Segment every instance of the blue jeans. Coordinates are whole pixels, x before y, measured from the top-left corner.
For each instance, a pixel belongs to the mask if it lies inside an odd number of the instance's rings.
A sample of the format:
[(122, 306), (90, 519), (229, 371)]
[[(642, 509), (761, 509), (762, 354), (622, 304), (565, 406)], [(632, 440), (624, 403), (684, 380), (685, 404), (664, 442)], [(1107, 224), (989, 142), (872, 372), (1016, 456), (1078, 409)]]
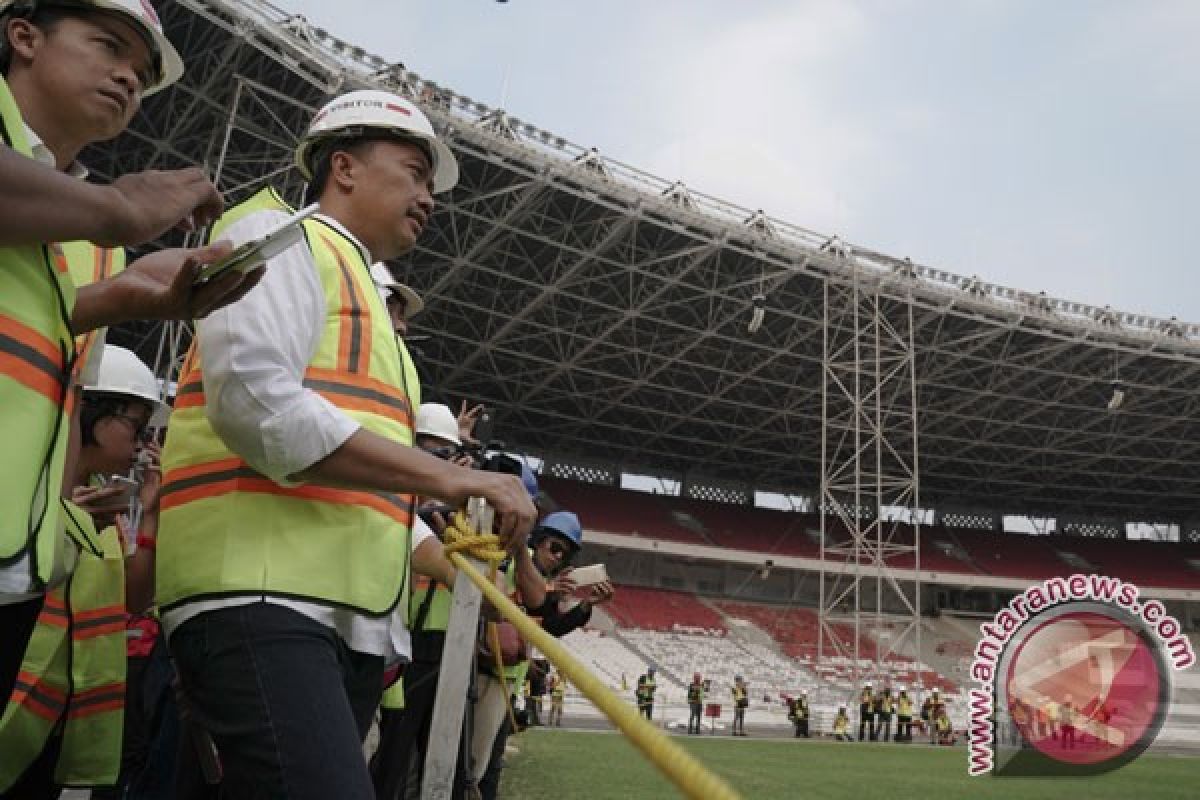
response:
[[(382, 692), (384, 659), (350, 650), (335, 631), (290, 609), (266, 602), (206, 612), (187, 621), (174, 632), (169, 642), (192, 719), (211, 736), (219, 753), (222, 774), (221, 797), (262, 798), (373, 800), (374, 793), (361, 748)], [(191, 751), (192, 738), (182, 737), (179, 782), (182, 796), (196, 796), (198, 762)]]

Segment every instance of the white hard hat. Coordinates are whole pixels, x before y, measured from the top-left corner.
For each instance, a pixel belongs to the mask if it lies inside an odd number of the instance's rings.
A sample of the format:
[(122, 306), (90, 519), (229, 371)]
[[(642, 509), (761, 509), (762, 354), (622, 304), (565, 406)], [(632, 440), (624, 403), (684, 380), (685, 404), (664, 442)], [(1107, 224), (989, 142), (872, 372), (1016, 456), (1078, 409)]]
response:
[(460, 437), (457, 419), (451, 409), (444, 404), (424, 403), (419, 407), (416, 417), (416, 434), (433, 436), (451, 442), (457, 446), (461, 446), (462, 442)]
[(150, 404), (153, 410), (150, 422), (150, 427), (161, 427), (166, 421), (170, 409), (160, 400), (159, 385), (153, 373), (137, 355), (126, 348), (105, 344), (101, 350), (95, 384), (82, 386), (85, 392), (96, 392), (134, 397)]
[(376, 90), (357, 90), (340, 96), (327, 103), (315, 116), (297, 148), (295, 159), (297, 166), (306, 179), (313, 180), (313, 169), (309, 161), (314, 146), (322, 140), (334, 137), (351, 136), (366, 129), (390, 132), (405, 138), (415, 138), (428, 144), (433, 163), (433, 190), (435, 194), (449, 190), (457, 183), (459, 171), (455, 157), (447, 145), (438, 139), (428, 118), (415, 104), (395, 94)]
[(143, 36), (157, 62), (158, 71), (152, 84), (143, 87), (143, 96), (148, 96), (176, 82), (184, 73), (183, 61), (163, 30), (161, 22), (153, 5), (147, 0), (0, 0), (0, 14), (9, 11), (21, 15), (27, 15), (37, 10), (39, 6), (81, 9), (115, 13), (126, 17)]
[(405, 307), (404, 318), (409, 321), (424, 309), (424, 303), (420, 296), (410, 287), (395, 280), (390, 270), (381, 262), (377, 262), (370, 267), (371, 277), (385, 302), (393, 291), (399, 294), (405, 299)]

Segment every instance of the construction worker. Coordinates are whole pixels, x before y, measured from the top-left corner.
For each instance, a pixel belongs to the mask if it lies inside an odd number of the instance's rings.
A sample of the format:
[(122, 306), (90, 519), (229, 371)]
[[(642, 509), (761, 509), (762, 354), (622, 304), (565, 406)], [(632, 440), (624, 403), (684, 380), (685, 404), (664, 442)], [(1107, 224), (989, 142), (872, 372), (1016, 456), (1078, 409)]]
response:
[(865, 737), (870, 737), (873, 741), (874, 725), (874, 693), (871, 683), (865, 683), (861, 692), (859, 705), (860, 721), (858, 732), (858, 741), (863, 741)]
[(687, 688), (687, 701), (689, 708), (688, 734), (699, 734), (701, 730), (701, 720), (705, 698), (705, 689), (701, 678), (701, 674), (697, 672), (693, 675), (693, 680)]
[[(159, 605), (193, 720), (210, 734), (221, 756), (222, 791), (234, 797), (251, 794), (355, 798), (375, 796), (360, 747), (380, 698), (385, 659), (409, 657), (409, 635), (390, 613), (408, 602), (413, 494), (461, 507), (469, 497), (484, 497), (495, 511), (496, 531), (507, 546), (523, 547), (536, 512), (518, 477), (461, 468), (413, 448), (412, 409), (418, 405), (415, 371), (398, 348), (392, 325), (369, 275), (369, 264), (399, 256), (412, 248), (433, 211), (432, 194), (452, 188), (458, 165), (421, 110), (402, 97), (379, 91), (354, 91), (333, 100), (319, 111), (298, 145), (296, 161), (321, 212), (303, 222), (305, 240), (270, 260), (265, 280), (245, 300), (200, 322), (182, 373), (173, 420), (164, 449), (164, 481), (157, 575)], [(287, 218), (276, 194), (266, 189), (224, 215), (214, 230), (237, 244), (255, 239)]]
[(803, 737), (810, 738), (809, 724), (810, 720), (810, 711), (807, 694), (807, 690), (801, 690), (800, 694), (790, 701), (789, 718), (792, 722), (795, 730), (794, 734), (795, 738)]
[(221, 208), (219, 194), (199, 170), (128, 175), (109, 186), (88, 183), (77, 157), (85, 146), (119, 135), (136, 113), (143, 95), (168, 86), (183, 70), (150, 7), (136, 0), (82, 0), (73, 3), (0, 0), (0, 283), (0, 436), (11, 448), (0, 469), (6, 500), (0, 520), (0, 702), (7, 702), (47, 588), (62, 584), (77, 559), (77, 545), (64, 531), (66, 520), (60, 498), (64, 476), (76, 472), (67, 463), (72, 416), (79, 397), (70, 384), (82, 362), (73, 335), (133, 319), (191, 318), (232, 299), (249, 284), (239, 274), (197, 290), (192, 281), (198, 263), (228, 253), (228, 245), (189, 251), (168, 249), (139, 260), (121, 275), (78, 289), (76, 276), (116, 270), (124, 257), (109, 247), (144, 242), (191, 216), (202, 222)]
[(871, 736), (872, 741), (889, 741), (891, 737), (892, 719), (894, 704), (890, 687), (885, 687), (876, 695), (874, 708), (875, 714), (875, 725)]
[[(529, 615), (539, 620), (544, 630), (552, 636), (561, 637), (590, 621), (592, 605), (609, 601), (613, 594), (612, 585), (606, 581), (592, 587), (587, 598), (577, 602), (572, 600), (576, 585), (570, 579), (570, 566), (583, 546), (583, 527), (576, 514), (560, 509), (548, 514), (539, 522), (529, 538), (530, 556), (537, 575), (545, 582), (538, 598), (519, 585), (522, 567), (511, 563), (506, 570), (510, 592), (525, 608)], [(481, 674), (479, 698), (475, 705), (476, 733), (474, 739), (473, 756), (483, 800), (493, 800), (497, 796), (505, 743), (510, 732), (509, 720), (502, 706), (497, 702), (499, 681), (495, 675)], [(523, 678), (529, 662), (506, 668), (503, 682), (510, 685)], [(479, 736), (484, 735), (490, 725), (495, 732), (483, 771), (479, 772), (484, 754)]]
[[(76, 505), (64, 506), (69, 533), (79, 545), (78, 563), (64, 585), (49, 591), (22, 661), (17, 686), (0, 721), (0, 741), (4, 742), (5, 759), (0, 764), (0, 795), (7, 797), (57, 797), (62, 785), (106, 786), (116, 782), (120, 765), (125, 691), (126, 611), (143, 611), (153, 587), (133, 586), (126, 592), (126, 580), (144, 580), (152, 576), (153, 542), (142, 540), (146, 546), (133, 558), (151, 563), (125, 573), (126, 546), (114, 524), (118, 513), (128, 508), (129, 498), (123, 487), (87, 489), (88, 480), (131, 471), (148, 425), (165, 417), (165, 406), (157, 400), (158, 385), (151, 371), (127, 349), (106, 347), (94, 381), (83, 388), (82, 441), (71, 486), (84, 490), (75, 495), (92, 513)], [(157, 491), (157, 481), (148, 481), (143, 500), (150, 506)], [(126, 606), (126, 596), (138, 605)]]
[(942, 706), (935, 721), (935, 727), (938, 744), (949, 746), (955, 744), (956, 738), (953, 732), (952, 725), (945, 710), (944, 706)]
[(896, 742), (911, 742), (911, 736), (913, 709), (913, 702), (908, 696), (905, 687), (901, 686), (896, 701), (897, 721)]
[(745, 712), (748, 705), (748, 691), (742, 676), (736, 674), (734, 685), (731, 690), (734, 708), (733, 726), (732, 735), (737, 736), (746, 736), (745, 729)]
[[(452, 600), (451, 581), (417, 568), (420, 556), (419, 549), (414, 551), (413, 591), (405, 608), (405, 625), (411, 632), (411, 660), (406, 666), (402, 680), (383, 694), (379, 745), (370, 763), (370, 773), (377, 797), (384, 799), (403, 797), (421, 782), (436, 695), (437, 683)], [(422, 403), (415, 416), (415, 446), (435, 457), (463, 466), (473, 465), (471, 458), (463, 454), (458, 423), (451, 409), (443, 404)], [(427, 517), (438, 535), (445, 528), (444, 507), (438, 500), (418, 498), (418, 527), (423, 519)], [(460, 797), (469, 776), (466, 764), (459, 764), (460, 774), (455, 781), (455, 797)], [(521, 587), (532, 592), (541, 586), (541, 577), (525, 580)], [(532, 498), (538, 490), (531, 474), (526, 490)]]
[(424, 303), (420, 296), (410, 287), (396, 280), (387, 265), (379, 262), (371, 266), (372, 279), (384, 303), (395, 334), (403, 339), (408, 333), (409, 322), (424, 310)]
[(649, 667), (646, 673), (638, 678), (638, 684), (636, 692), (636, 698), (639, 712), (649, 720), (653, 720), (653, 713), (655, 694), (657, 686), (656, 681), (656, 671), (655, 667)]
[(849, 733), (850, 723), (845, 706), (840, 706), (833, 724), (833, 732), (835, 740), (840, 741), (852, 741)]
[(566, 682), (565, 676), (559, 673), (551, 675), (550, 681), (551, 707), (549, 718), (549, 725), (555, 727), (560, 727), (563, 710), (563, 704), (565, 696)]

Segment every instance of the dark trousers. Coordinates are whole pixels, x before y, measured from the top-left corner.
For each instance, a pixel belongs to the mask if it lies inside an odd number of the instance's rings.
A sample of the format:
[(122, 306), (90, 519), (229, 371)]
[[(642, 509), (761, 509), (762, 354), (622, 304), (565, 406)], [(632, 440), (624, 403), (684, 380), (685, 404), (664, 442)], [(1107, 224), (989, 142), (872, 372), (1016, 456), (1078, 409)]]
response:
[(891, 719), (891, 714), (882, 714), (876, 713), (876, 720), (872, 736), (872, 740), (888, 741), (891, 737), (891, 730), (892, 726)]
[(895, 742), (906, 742), (911, 741), (911, 736), (912, 720), (911, 716), (898, 716), (897, 721), (897, 729)]
[(873, 738), (873, 712), (869, 711), (865, 711), (860, 708), (860, 723), (858, 731), (858, 741), (863, 741), (865, 737)]
[[(43, 605), (44, 597), (40, 597), (14, 604), (0, 605), (0, 698), (0, 714), (7, 705), (13, 691), (28, 644)], [(0, 794), (0, 798), (18, 800), (48, 798), (57, 798), (60, 793), (53, 780), (53, 774), (61, 744), (61, 737), (53, 734), (42, 752), (8, 791)]]
[(22, 661), (44, 601), (44, 597), (40, 596), (36, 598), (18, 603), (0, 605), (0, 714), (11, 696)]
[[(413, 661), (405, 667), (403, 677), (405, 708), (400, 710), (383, 709), (379, 728), (380, 736), (378, 747), (370, 762), (370, 775), (378, 800), (399, 800), (419, 794), (436, 697), (440, 663), (425, 661)], [(457, 769), (452, 797), (457, 799), (463, 797), (466, 774), (460, 762)]]
[(649, 704), (639, 705), (639, 712), (648, 720), (653, 720), (653, 704), (651, 703)]
[[(383, 658), (351, 651), (335, 631), (288, 608), (264, 602), (205, 612), (181, 625), (169, 639), (191, 719), (211, 736), (219, 753), (222, 772), (221, 796), (232, 798), (264, 798), (373, 800), (374, 793), (361, 748), (382, 693)], [(186, 736), (181, 746), (179, 785), (185, 797), (196, 785), (197, 760), (187, 752), (193, 741)]]
[(694, 733), (699, 734), (701, 731), (701, 724), (702, 704), (690, 704), (690, 714), (688, 726), (688, 734)]

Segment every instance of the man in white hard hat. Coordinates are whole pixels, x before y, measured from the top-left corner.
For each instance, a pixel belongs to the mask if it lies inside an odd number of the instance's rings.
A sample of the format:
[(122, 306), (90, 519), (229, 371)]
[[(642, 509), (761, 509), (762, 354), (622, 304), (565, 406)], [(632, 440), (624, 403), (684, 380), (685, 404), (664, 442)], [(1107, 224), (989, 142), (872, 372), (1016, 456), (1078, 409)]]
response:
[[(10, 93), (33, 137), (17, 126), (4, 132), (4, 147), (0, 147), (0, 245), (86, 240), (105, 245), (136, 245), (155, 238), (179, 223), (200, 226), (221, 210), (221, 199), (200, 168), (144, 172), (119, 177), (111, 186), (77, 180), (76, 154), (86, 145), (112, 138), (123, 130), (139, 106), (141, 98), (173, 84), (183, 73), (182, 61), (164, 33), (152, 5), (141, 0), (0, 0), (0, 69), (8, 85), (0, 97)], [(80, 41), (75, 35), (85, 26), (91, 34), (90, 41)], [(33, 160), (21, 148), (26, 144), (33, 150)]]
[[(419, 384), (372, 282), (368, 266), (411, 251), (434, 209), (432, 194), (452, 188), (458, 177), (455, 160), (419, 108), (397, 94), (358, 90), (336, 98), (318, 112), (298, 148), (297, 162), (321, 211), (304, 222), (305, 241), (270, 259), (264, 280), (246, 299), (201, 321), (185, 367), (166, 444), (157, 570), (158, 601), (193, 719), (210, 733), (221, 755), (222, 791), (231, 796), (371, 798), (373, 792), (360, 747), (380, 698), (385, 659), (407, 657), (409, 637), (391, 626), (392, 610), (408, 599), (413, 495), (432, 497), (460, 508), (470, 496), (484, 497), (496, 511), (497, 531), (506, 542), (522, 546), (537, 513), (518, 477), (461, 468), (413, 448), (413, 409), (419, 405)], [(276, 194), (260, 192), (217, 223), (215, 230), (238, 245), (274, 227), (286, 213)]]
[[(0, 765), (0, 797), (57, 797), (61, 786), (103, 786), (115, 782), (119, 773), (126, 685), (126, 610), (143, 611), (152, 596), (153, 547), (140, 551), (125, 569), (125, 547), (114, 524), (117, 513), (128, 508), (130, 496), (124, 486), (89, 485), (90, 481), (125, 475), (131, 470), (150, 424), (165, 419), (166, 406), (159, 401), (157, 384), (151, 371), (130, 350), (106, 347), (94, 380), (83, 388), (82, 444), (75, 474), (68, 478), (80, 507), (66, 509), (67, 529), (79, 546), (67, 583), (50, 591), (22, 659), (16, 690), (0, 721), (0, 741), (5, 755)], [(152, 474), (140, 494), (148, 506), (157, 496), (157, 476)]]
[(202, 222), (221, 208), (216, 190), (199, 170), (128, 175), (107, 187), (80, 180), (86, 172), (76, 159), (84, 146), (114, 137), (128, 125), (146, 92), (174, 81), (182, 70), (150, 6), (137, 0), (104, 0), (69, 2), (0, 0), (0, 353), (0, 436), (11, 450), (0, 464), (0, 653), (0, 703), (11, 701), (20, 662), (48, 588), (67, 580), (76, 544), (64, 533), (63, 505), (58, 502), (67, 465), (72, 377), (82, 360), (73, 335), (131, 319), (183, 319), (201, 315), (253, 284), (239, 276), (196, 291), (192, 280), (199, 263), (227, 253), (227, 245), (191, 250), (164, 250), (142, 259), (115, 278), (91, 282), (99, 271), (123, 263), (123, 256), (105, 246), (140, 243), (181, 222)]
[(424, 303), (420, 296), (410, 287), (396, 280), (389, 268), (384, 263), (376, 263), (371, 268), (371, 274), (377, 289), (385, 304), (396, 335), (402, 337), (407, 335), (409, 321), (419, 314), (424, 308)]

